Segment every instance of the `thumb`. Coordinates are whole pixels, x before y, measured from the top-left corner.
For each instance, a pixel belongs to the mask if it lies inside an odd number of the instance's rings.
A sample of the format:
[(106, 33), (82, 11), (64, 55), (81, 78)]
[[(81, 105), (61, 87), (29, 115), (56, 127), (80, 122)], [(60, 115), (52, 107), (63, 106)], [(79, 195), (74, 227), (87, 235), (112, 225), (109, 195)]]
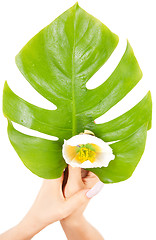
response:
[(64, 216), (65, 214), (64, 218), (70, 215), (71, 214), (85, 203), (88, 203), (89, 201), (89, 199), (86, 194), (89, 190), (90, 189), (84, 189), (80, 191), (75, 194), (66, 200), (64, 208), (65, 209)]
[(77, 185), (78, 184), (82, 183), (81, 170), (81, 168), (79, 167), (73, 167), (69, 165), (68, 166), (68, 182), (72, 182), (73, 185), (73, 183)]

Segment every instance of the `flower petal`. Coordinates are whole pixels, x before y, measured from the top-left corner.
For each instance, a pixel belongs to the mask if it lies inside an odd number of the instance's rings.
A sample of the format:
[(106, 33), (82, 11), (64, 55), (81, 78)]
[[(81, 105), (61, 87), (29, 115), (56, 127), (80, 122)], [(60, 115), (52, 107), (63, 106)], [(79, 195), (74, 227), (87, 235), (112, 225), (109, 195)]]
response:
[(103, 149), (104, 147), (105, 151), (110, 151), (110, 149), (109, 145), (99, 138), (96, 137), (91, 135), (86, 134), (82, 134), (80, 135), (76, 135), (71, 138), (68, 140), (66, 140), (66, 142), (67, 144), (72, 146), (76, 146), (80, 144), (83, 144), (92, 143), (97, 145)]
[(66, 163), (70, 164), (66, 161), (70, 161), (69, 162), (73, 159), (74, 159), (77, 153), (76, 152), (75, 146), (68, 145), (66, 140), (65, 139), (63, 146), (63, 152), (62, 150), (63, 154), (63, 158), (65, 159)]
[[(68, 140), (65, 140), (63, 146), (63, 156), (67, 164), (69, 164), (74, 167), (88, 168), (107, 167), (110, 161), (113, 160), (114, 160), (115, 157), (112, 151), (112, 148), (106, 143), (103, 140), (91, 135), (85, 134), (80, 134), (82, 135), (78, 135), (74, 136)], [(92, 145), (95, 149), (96, 156), (96, 160), (92, 163), (91, 161), (87, 160), (83, 162), (79, 161), (78, 156), (78, 154), (75, 147), (84, 144), (89, 144), (87, 143), (92, 144)]]

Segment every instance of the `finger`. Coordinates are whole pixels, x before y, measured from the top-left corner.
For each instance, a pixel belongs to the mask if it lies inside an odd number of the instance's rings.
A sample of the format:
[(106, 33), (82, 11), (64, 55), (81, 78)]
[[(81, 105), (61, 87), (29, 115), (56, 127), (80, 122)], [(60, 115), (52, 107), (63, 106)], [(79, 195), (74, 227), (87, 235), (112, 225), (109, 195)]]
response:
[(84, 204), (87, 204), (89, 201), (89, 199), (86, 194), (88, 190), (88, 189), (86, 190), (82, 190), (78, 192), (71, 197), (66, 200), (64, 208), (64, 218), (68, 216), (78, 209), (79, 208)]
[(88, 172), (88, 174), (84, 179), (83, 177), (83, 181), (84, 183), (86, 188), (92, 188), (98, 181), (99, 183), (99, 178), (93, 173), (92, 172)]
[(97, 177), (98, 176), (93, 173), (93, 172), (89, 171), (87, 177), (90, 178), (95, 178), (100, 179)]
[(105, 184), (100, 181), (98, 181), (86, 194), (88, 198), (91, 198), (98, 194), (102, 189), (104, 185)]
[(89, 173), (89, 171), (82, 168), (81, 171), (81, 173), (82, 179), (87, 177)]
[(74, 183), (72, 184), (79, 183), (77, 184), (82, 183), (81, 170), (81, 168), (77, 167), (73, 167), (69, 165), (68, 166), (68, 181)]

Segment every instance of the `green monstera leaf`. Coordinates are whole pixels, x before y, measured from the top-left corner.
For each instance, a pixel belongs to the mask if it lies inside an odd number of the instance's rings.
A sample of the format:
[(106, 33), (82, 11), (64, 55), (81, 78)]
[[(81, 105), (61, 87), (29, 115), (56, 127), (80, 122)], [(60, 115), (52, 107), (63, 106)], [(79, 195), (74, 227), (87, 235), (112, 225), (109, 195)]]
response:
[[(23, 162), (32, 172), (41, 177), (46, 178), (55, 178), (60, 177), (66, 165), (62, 155), (62, 146), (64, 139), (68, 139), (74, 135), (78, 134), (86, 129), (93, 131), (95, 135), (106, 142), (117, 141), (111, 144), (115, 156), (115, 160), (111, 161), (108, 167), (96, 168), (89, 169), (93, 172), (105, 183), (123, 181), (131, 176), (143, 153), (146, 140), (147, 131), (151, 126), (151, 99), (150, 92), (135, 106), (130, 110), (117, 118), (111, 121), (100, 124), (95, 124), (94, 120), (106, 112), (123, 98), (141, 79), (142, 73), (135, 57), (132, 49), (128, 41), (126, 50), (117, 67), (107, 80), (98, 87), (94, 89), (90, 90), (86, 88), (86, 83), (104, 64), (111, 55), (118, 43), (118, 36), (113, 33), (102, 23), (75, 4), (29, 41), (16, 57), (16, 63), (19, 69), (29, 83), (44, 97), (57, 106), (57, 110), (49, 110), (38, 107), (26, 101), (19, 97), (11, 90), (6, 82), (4, 87), (3, 104), (3, 111), (8, 120), (8, 134), (12, 145)], [(37, 137), (26, 135), (16, 130), (12, 125), (12, 121), (34, 130), (50, 135), (58, 137), (58, 141), (53, 141)]]

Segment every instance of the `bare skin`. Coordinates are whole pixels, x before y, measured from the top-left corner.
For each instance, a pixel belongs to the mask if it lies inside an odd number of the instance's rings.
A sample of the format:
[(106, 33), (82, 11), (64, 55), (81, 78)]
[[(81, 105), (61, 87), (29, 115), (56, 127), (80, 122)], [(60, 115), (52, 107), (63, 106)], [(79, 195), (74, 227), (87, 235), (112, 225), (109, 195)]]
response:
[(1, 235), (0, 236), (0, 240), (28, 240), (30, 239), (48, 225), (60, 220), (68, 216), (69, 215), (84, 203), (86, 204), (89, 200), (86, 196), (86, 190), (82, 190), (78, 192), (71, 197), (67, 199), (63, 196), (62, 189), (62, 185), (63, 177), (51, 180), (44, 180), (42, 186), (36, 199), (31, 208), (27, 214), (19, 224)]
[(0, 240), (29, 240), (48, 225), (53, 223), (57, 221), (60, 221), (68, 240), (90, 240), (94, 239), (99, 240), (103, 240), (100, 234), (85, 220), (83, 216), (83, 212), (87, 205), (89, 201), (89, 199), (86, 194), (99, 179), (93, 174), (89, 173), (89, 174), (85, 171), (81, 174), (81, 169), (69, 167), (69, 175), (67, 181), (64, 187), (64, 178), (63, 174), (62, 177), (57, 179), (48, 180), (44, 180), (40, 190), (36, 199), (29, 211), (19, 224), (14, 227), (6, 232), (0, 235)]
[[(60, 222), (68, 240), (102, 240), (104, 239), (101, 235), (91, 224), (87, 222), (83, 215), (83, 213), (88, 203), (89, 202), (84, 202), (81, 206), (80, 208), (79, 208), (70, 215), (67, 217), (61, 220)], [(90, 172), (88, 172), (79, 168), (73, 168), (70, 166), (68, 166), (68, 177), (67, 184), (64, 190), (64, 195), (68, 198), (69, 198), (74, 194), (80, 191), (80, 190), (92, 188), (99, 180), (97, 176)]]

